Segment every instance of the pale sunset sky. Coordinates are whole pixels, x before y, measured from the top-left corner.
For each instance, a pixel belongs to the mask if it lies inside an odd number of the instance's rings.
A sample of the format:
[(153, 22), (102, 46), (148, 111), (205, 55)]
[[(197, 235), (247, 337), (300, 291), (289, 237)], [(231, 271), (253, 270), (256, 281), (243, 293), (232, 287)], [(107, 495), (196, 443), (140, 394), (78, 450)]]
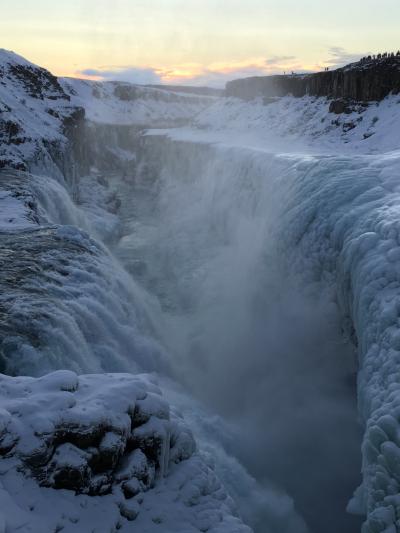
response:
[(350, 62), (368, 53), (395, 51), (400, 48), (400, 0), (301, 0), (14, 0), (1, 0), (0, 37), (0, 48), (11, 50), (50, 70), (55, 74), (96, 79), (117, 79), (143, 83), (179, 83), (223, 86), (228, 79), (246, 76), (288, 72), (313, 71)]

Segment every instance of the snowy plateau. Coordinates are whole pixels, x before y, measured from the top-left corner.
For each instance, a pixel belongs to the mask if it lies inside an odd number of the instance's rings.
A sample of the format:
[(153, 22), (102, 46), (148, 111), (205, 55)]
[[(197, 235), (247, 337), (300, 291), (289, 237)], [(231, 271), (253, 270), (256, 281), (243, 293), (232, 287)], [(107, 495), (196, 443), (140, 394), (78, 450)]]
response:
[(395, 533), (400, 531), (400, 95), (390, 94), (380, 101), (353, 103), (343, 113), (331, 113), (329, 98), (311, 96), (243, 99), (168, 88), (58, 78), (11, 52), (0, 49), (0, 533), (109, 533), (114, 532), (161, 533)]

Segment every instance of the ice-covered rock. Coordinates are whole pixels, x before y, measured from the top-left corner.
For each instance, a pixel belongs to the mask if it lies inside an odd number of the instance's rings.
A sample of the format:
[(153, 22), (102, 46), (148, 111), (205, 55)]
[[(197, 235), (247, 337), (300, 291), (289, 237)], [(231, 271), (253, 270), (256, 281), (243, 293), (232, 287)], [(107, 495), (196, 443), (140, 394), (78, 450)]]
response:
[(194, 439), (183, 420), (171, 411), (151, 376), (123, 374), (78, 375), (69, 371), (59, 371), (39, 378), (0, 376), (0, 527), (9, 532), (18, 531), (38, 533), (57, 531), (94, 531), (99, 532), (128, 531), (130, 522), (135, 521), (135, 528), (143, 533), (157, 531), (189, 533), (199, 531), (241, 533), (250, 531), (234, 514), (234, 506), (215, 475), (197, 453)]

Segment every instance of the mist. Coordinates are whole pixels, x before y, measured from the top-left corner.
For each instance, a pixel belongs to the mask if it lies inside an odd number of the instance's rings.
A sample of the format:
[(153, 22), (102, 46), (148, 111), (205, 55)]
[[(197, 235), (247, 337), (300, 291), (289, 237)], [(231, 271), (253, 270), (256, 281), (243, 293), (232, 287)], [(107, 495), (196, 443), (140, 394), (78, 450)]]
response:
[[(301, 275), (290, 268), (289, 253), (285, 246), (285, 213), (292, 199), (278, 168), (259, 165), (257, 160), (229, 161), (222, 150), (214, 160), (205, 146), (194, 154), (189, 145), (177, 143), (162, 162), (157, 179), (150, 184), (144, 171), (138, 173), (132, 190), (123, 195), (128, 199), (122, 204), (125, 232), (115, 252), (134, 274), (161, 301), (164, 344), (172, 355), (173, 376), (194, 396), (229, 425), (233, 435), (227, 445), (228, 452), (239, 459), (261, 485), (292, 497), (296, 509), (313, 533), (354, 532), (360, 530), (361, 518), (346, 514), (346, 507), (361, 479), (361, 427), (357, 422), (355, 348), (344, 336), (333, 287), (318, 280), (306, 284)], [(252, 516), (252, 525), (258, 533), (267, 532), (265, 515)]]

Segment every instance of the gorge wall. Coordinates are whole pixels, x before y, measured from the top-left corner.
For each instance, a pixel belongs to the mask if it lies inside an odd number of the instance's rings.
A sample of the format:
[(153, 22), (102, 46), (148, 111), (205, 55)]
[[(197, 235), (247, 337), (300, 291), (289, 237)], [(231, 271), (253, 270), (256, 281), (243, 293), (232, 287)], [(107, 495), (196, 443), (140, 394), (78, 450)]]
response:
[(332, 98), (343, 98), (366, 102), (373, 101), (380, 101), (392, 92), (397, 94), (400, 90), (400, 56), (396, 56), (379, 59), (366, 59), (335, 70), (301, 75), (281, 75), (245, 78), (227, 82), (225, 96), (247, 99), (258, 97), (279, 97), (291, 94), (296, 97), (301, 97), (306, 95), (317, 96), (324, 96)]

